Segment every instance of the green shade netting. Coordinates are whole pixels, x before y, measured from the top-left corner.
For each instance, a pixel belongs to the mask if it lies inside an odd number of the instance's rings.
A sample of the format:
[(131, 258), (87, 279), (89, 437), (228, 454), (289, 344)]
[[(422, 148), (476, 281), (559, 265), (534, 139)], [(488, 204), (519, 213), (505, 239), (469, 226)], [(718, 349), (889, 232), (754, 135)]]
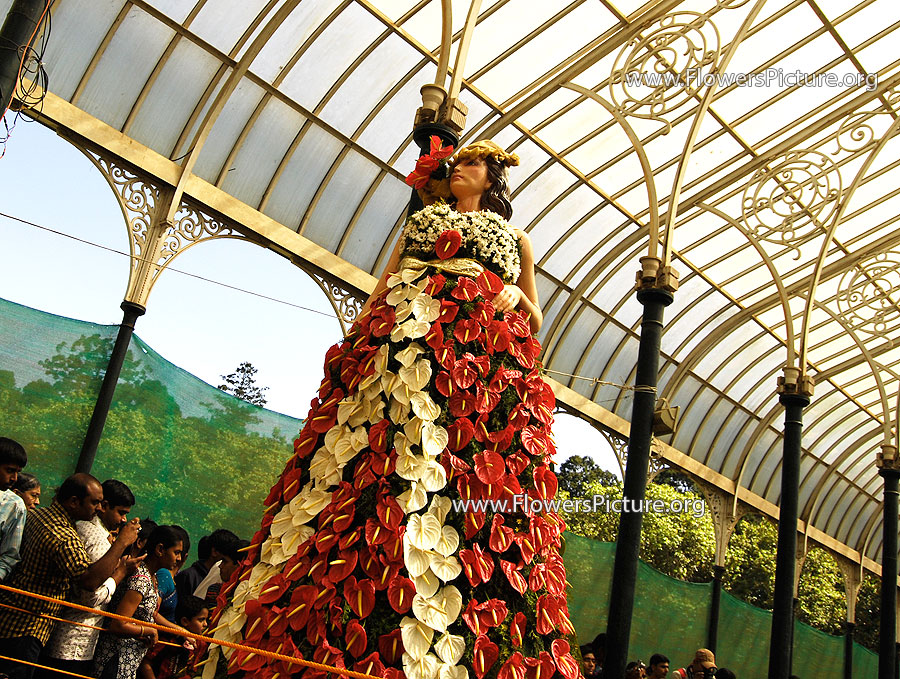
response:
[[(291, 443), (302, 421), (250, 405), (214, 388), (162, 358), (135, 335), (125, 363), (93, 469), (94, 476), (124, 480), (137, 495), (135, 514), (185, 526), (195, 542), (215, 528), (225, 527), (248, 539), (258, 529), (263, 500), (291, 453)], [(28, 470), (41, 479), (47, 503), (55, 486), (74, 468), (118, 328), (61, 318), (0, 299), (0, 435), (20, 440), (29, 452)], [(644, 563), (639, 563), (629, 657), (647, 662), (651, 654), (659, 651), (670, 657), (673, 669), (688, 664), (696, 648), (706, 646), (712, 587), (710, 583), (687, 583), (665, 576)], [(605, 629), (616, 546), (567, 533), (564, 557), (571, 586), (569, 613), (583, 644)], [(746, 604), (723, 591), (721, 599), (717, 660), (744, 679), (767, 676), (771, 613)], [(793, 670), (801, 676), (814, 674), (819, 679), (842, 679), (843, 640), (796, 623)], [(854, 678), (867, 679), (877, 676), (877, 655), (854, 644)]]

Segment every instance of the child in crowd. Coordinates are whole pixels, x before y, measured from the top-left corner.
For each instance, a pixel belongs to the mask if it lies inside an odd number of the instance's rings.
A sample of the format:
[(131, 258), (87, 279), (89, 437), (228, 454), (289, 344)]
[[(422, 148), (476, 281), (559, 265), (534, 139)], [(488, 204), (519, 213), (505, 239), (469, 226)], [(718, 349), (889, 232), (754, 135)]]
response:
[[(153, 674), (149, 675), (144, 672), (144, 676), (153, 676), (157, 679), (171, 679), (180, 675), (187, 667), (191, 654), (197, 646), (197, 642), (190, 638), (172, 637), (169, 641), (177, 642), (181, 641), (182, 645), (178, 648), (158, 644), (145, 659), (145, 664)], [(204, 601), (194, 596), (179, 599), (178, 607), (175, 616), (176, 622), (189, 632), (200, 635), (206, 630), (209, 613), (209, 609)]]

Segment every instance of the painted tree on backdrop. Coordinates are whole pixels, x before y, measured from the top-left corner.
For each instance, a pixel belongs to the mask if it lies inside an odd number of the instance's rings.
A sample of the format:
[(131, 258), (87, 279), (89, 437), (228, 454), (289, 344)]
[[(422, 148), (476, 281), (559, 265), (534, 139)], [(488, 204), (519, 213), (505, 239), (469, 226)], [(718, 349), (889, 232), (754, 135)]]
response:
[(258, 371), (250, 362), (245, 361), (239, 364), (235, 372), (228, 375), (222, 375), (223, 383), (216, 388), (254, 405), (263, 407), (267, 401), (263, 393), (270, 388), (257, 386), (255, 376)]
[[(715, 546), (712, 520), (707, 510), (699, 517), (696, 512), (644, 513), (640, 559), (667, 575), (686, 581), (702, 582), (711, 580)], [(743, 518), (737, 525), (729, 543), (723, 585), (733, 595), (760, 608), (771, 609), (773, 599), (777, 530), (774, 524), (761, 515), (751, 514)], [(840, 634), (846, 613), (843, 578), (834, 559), (824, 550), (812, 549), (807, 556), (800, 580), (798, 619), (830, 634)], [(570, 498), (601, 497), (611, 501), (622, 497), (621, 481), (576, 457), (571, 464), (560, 464), (559, 477), (561, 496)], [(569, 531), (582, 536), (609, 542), (615, 541), (618, 528), (618, 514), (604, 510), (611, 505), (601, 499), (596, 505), (602, 507), (600, 511), (562, 513)], [(661, 500), (669, 506), (676, 500), (693, 506), (704, 497), (692, 489), (691, 481), (675, 472), (663, 472), (647, 485), (647, 500)], [(871, 633), (878, 625), (877, 579), (869, 577), (864, 582), (857, 608), (857, 640), (870, 648), (877, 648), (877, 634)]]

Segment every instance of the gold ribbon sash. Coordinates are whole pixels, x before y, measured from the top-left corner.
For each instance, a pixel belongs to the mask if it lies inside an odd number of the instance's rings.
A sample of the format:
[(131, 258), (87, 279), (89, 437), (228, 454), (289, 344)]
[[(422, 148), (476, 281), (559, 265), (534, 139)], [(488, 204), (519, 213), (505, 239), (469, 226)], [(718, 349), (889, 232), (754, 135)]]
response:
[(406, 269), (419, 270), (429, 267), (433, 268), (439, 271), (458, 275), (476, 277), (485, 271), (485, 267), (476, 260), (468, 258), (449, 258), (445, 260), (436, 259), (424, 261), (412, 256), (406, 256), (399, 262), (399, 271)]

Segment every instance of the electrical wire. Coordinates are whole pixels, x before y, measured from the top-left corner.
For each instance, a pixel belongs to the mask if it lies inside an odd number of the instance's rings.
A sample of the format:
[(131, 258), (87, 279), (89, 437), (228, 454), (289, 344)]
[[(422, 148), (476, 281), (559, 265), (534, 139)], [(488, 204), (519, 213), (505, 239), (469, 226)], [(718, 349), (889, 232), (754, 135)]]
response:
[[(334, 318), (334, 314), (307, 307), (225, 283), (167, 265), (166, 270), (175, 272), (193, 278), (239, 292), (271, 301), (301, 310), (321, 315), (330, 318)], [(133, 257), (128, 253), (59, 231), (0, 211), (0, 216), (20, 223), (103, 250), (138, 261), (149, 261), (149, 260)]]

